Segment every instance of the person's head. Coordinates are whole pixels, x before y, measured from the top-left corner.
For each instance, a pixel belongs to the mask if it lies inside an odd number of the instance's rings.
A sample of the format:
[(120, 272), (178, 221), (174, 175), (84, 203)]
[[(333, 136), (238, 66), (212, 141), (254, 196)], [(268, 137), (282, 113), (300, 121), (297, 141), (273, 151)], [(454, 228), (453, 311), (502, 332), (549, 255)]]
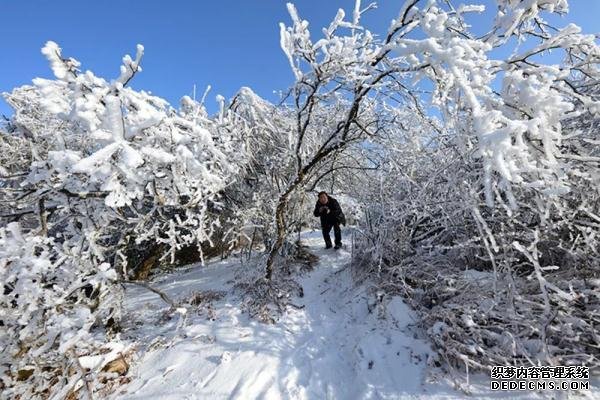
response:
[(327, 204), (328, 200), (328, 196), (326, 192), (324, 191), (320, 191), (318, 195), (318, 199), (321, 204)]

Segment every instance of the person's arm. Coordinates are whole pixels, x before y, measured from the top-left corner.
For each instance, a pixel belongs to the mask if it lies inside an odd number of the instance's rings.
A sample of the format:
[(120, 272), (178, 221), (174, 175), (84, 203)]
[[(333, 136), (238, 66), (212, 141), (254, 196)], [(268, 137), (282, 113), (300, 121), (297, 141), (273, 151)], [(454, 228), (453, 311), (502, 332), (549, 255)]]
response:
[(341, 208), (338, 201), (337, 200), (333, 200), (335, 201), (332, 201), (330, 212), (334, 215), (336, 219), (340, 217), (342, 212)]
[(315, 217), (319, 217), (320, 216), (319, 207), (319, 202), (317, 202), (315, 206), (314, 213), (313, 213)]

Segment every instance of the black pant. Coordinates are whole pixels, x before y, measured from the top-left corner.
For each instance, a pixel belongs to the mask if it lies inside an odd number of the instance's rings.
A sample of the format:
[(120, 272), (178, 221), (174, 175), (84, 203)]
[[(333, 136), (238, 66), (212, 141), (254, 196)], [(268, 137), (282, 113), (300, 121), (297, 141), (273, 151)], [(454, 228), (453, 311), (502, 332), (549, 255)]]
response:
[(342, 246), (342, 242), (341, 231), (339, 223), (335, 222), (337, 223), (331, 224), (326, 224), (322, 225), (322, 231), (326, 246), (330, 247), (332, 245), (330, 236), (330, 232), (333, 226), (334, 230), (335, 242), (335, 245), (340, 247)]

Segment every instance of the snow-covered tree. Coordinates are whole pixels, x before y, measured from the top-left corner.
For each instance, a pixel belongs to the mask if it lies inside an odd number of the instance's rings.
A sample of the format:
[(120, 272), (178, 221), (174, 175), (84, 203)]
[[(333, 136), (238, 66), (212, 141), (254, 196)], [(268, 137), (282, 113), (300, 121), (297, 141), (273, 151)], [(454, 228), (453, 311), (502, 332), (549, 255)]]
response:
[(266, 267), (266, 278), (270, 279), (276, 257), (289, 232), (286, 216), (289, 202), (313, 180), (319, 178), (329, 162), (351, 146), (379, 132), (383, 124), (379, 112), (377, 95), (386, 85), (386, 78), (391, 74), (385, 62), (389, 51), (385, 47), (391, 43), (393, 35), (380, 42), (367, 30), (360, 25), (360, 18), (371, 6), (362, 9), (357, 1), (351, 20), (346, 19), (344, 11), (340, 9), (329, 27), (323, 30), (323, 38), (315, 42), (311, 38), (307, 21), (301, 19), (293, 5), (288, 3), (288, 10), (292, 19), (292, 26), (280, 25), (281, 46), (288, 59), (296, 80), (288, 94), (288, 106), (293, 114), (294, 123), (289, 140), (290, 148), (286, 163), (293, 163), (294, 173), (290, 175), (285, 186), (281, 188), (275, 213), (276, 239), (270, 251)]

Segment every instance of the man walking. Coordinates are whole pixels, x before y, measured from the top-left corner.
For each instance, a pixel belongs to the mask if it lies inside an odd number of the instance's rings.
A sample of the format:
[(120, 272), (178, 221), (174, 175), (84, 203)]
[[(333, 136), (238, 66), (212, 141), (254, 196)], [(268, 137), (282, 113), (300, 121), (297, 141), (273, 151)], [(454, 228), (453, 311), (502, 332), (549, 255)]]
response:
[(330, 235), (331, 228), (333, 227), (335, 239), (335, 248), (336, 250), (342, 247), (342, 243), (340, 223), (345, 225), (345, 217), (337, 200), (323, 191), (318, 194), (318, 199), (314, 211), (314, 217), (320, 217), (320, 219), (323, 235), (327, 249), (331, 248), (332, 246)]

